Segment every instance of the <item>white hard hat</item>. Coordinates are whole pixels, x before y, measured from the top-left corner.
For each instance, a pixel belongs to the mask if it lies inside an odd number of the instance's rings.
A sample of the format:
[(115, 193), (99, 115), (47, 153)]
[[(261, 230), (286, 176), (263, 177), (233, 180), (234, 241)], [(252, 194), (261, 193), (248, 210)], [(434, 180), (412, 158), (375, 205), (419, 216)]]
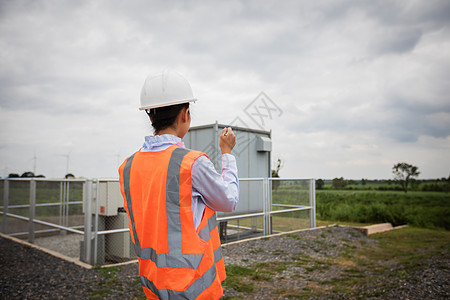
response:
[(194, 102), (197, 100), (194, 96), (189, 82), (179, 73), (171, 71), (165, 71), (155, 75), (149, 75), (146, 79), (141, 91), (140, 100), (141, 107), (138, 109), (143, 110), (173, 105), (189, 102)]

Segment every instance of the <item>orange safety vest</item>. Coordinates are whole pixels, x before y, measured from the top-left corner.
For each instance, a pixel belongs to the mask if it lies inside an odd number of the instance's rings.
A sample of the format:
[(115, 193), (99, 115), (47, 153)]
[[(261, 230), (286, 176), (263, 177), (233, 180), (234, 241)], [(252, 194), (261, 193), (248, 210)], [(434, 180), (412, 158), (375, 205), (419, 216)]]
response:
[(166, 150), (154, 152), (137, 152), (127, 159), (119, 168), (121, 191), (124, 201), (124, 205), (129, 217), (129, 226), (132, 240), (134, 244), (139, 263), (139, 274), (144, 291), (148, 299), (219, 299), (223, 294), (221, 283), (226, 277), (215, 211), (206, 206), (201, 222), (197, 230), (195, 229), (191, 205), (192, 199), (192, 186), (191, 169), (195, 160), (199, 157), (206, 154), (172, 145)]

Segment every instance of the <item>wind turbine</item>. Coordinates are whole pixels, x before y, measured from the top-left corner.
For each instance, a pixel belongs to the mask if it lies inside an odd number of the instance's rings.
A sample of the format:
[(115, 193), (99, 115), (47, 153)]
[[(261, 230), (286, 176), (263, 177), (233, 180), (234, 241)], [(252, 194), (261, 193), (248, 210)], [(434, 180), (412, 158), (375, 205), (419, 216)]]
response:
[(37, 161), (36, 150), (34, 150), (34, 155), (32, 159), (34, 160), (33, 165), (33, 174), (36, 175), (36, 169)]
[(71, 150), (67, 153), (69, 154), (62, 154), (58, 155), (61, 156), (66, 157), (66, 171), (65, 175), (69, 174), (69, 167), (70, 155), (72, 150)]
[(28, 160), (27, 162), (31, 161), (32, 159), (33, 163), (33, 168), (32, 170), (34, 175), (36, 175), (37, 158), (36, 154), (36, 150), (34, 150), (34, 152), (33, 157)]

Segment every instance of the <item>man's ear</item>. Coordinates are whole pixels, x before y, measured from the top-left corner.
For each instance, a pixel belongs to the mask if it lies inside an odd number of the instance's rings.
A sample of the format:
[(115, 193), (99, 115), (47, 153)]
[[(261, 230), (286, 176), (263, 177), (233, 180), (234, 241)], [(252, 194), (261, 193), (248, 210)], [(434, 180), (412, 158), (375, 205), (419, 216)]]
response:
[(183, 122), (187, 122), (189, 119), (189, 108), (187, 108), (183, 111), (182, 118)]

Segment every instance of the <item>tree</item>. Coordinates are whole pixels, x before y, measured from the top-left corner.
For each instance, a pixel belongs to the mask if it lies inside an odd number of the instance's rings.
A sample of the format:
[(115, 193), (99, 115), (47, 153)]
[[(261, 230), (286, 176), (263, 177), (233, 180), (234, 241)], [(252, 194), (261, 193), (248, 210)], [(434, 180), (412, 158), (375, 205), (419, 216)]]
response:
[(449, 174), (448, 178), (443, 178), (444, 184), (443, 192), (444, 191), (446, 193), (448, 193), (450, 189), (450, 176)]
[(281, 177), (279, 176), (279, 172), (283, 165), (283, 163), (281, 159), (279, 157), (276, 162), (275, 170), (272, 170), (272, 177), (277, 178)]
[(324, 185), (324, 181), (322, 179), (318, 179), (317, 181), (316, 179), (316, 189), (318, 190), (322, 190)]
[(29, 171), (25, 172), (19, 177), (26, 178), (30, 178), (35, 177), (35, 174), (33, 172)]
[(418, 167), (404, 162), (400, 163), (398, 163), (394, 165), (392, 169), (393, 169), (394, 179), (396, 181), (400, 184), (404, 192), (407, 193), (409, 183), (413, 180), (414, 180), (414, 177), (419, 177), (417, 176), (421, 173), (418, 171)]
[(338, 178), (334, 178), (332, 181), (333, 188), (338, 190), (340, 189), (344, 189), (347, 184), (347, 181), (342, 177)]
[[(279, 157), (276, 162), (275, 170), (274, 168), (272, 171), (272, 178), (279, 178), (279, 172), (283, 165), (283, 163), (281, 159)], [(274, 180), (272, 182), (272, 189), (276, 191), (277, 191), (279, 184), (280, 186), (280, 181)]]

